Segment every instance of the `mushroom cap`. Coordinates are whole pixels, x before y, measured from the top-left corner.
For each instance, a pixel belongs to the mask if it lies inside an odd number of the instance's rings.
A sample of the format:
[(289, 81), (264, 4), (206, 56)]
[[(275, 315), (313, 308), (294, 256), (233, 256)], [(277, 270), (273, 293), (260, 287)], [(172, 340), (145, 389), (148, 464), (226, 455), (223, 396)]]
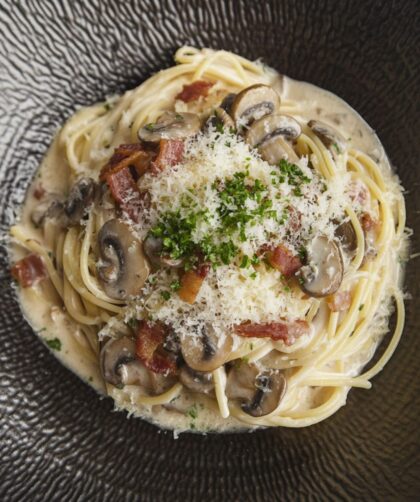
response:
[(77, 225), (83, 217), (88, 206), (90, 206), (94, 201), (97, 193), (98, 184), (91, 178), (84, 177), (79, 179), (75, 185), (72, 188), (67, 199), (64, 204), (64, 212), (68, 219), (69, 225)]
[(315, 297), (324, 297), (335, 293), (339, 288), (343, 278), (344, 268), (342, 255), (339, 245), (325, 236), (321, 235), (314, 238), (308, 248), (308, 252), (307, 265), (303, 266), (298, 273), (300, 286), (303, 291), (310, 296)]
[(180, 372), (179, 377), (180, 382), (186, 387), (194, 392), (201, 393), (208, 393), (212, 391), (214, 387), (213, 377), (211, 372), (202, 372), (194, 370), (186, 365), (181, 368)]
[(280, 136), (275, 136), (261, 144), (258, 150), (263, 160), (267, 162), (271, 165), (277, 165), (281, 159), (285, 159), (290, 162), (295, 163), (299, 161), (299, 157), (298, 157), (289, 141), (287, 141), (284, 137)]
[(221, 104), (220, 103), (220, 108), (221, 108), (230, 114), (232, 105), (237, 95), (236, 93), (228, 93), (224, 98)]
[(357, 250), (357, 238), (355, 230), (351, 221), (347, 220), (342, 222), (336, 227), (335, 232), (336, 237), (338, 238), (344, 251), (351, 253)]
[(254, 364), (247, 364), (242, 362), (238, 365), (234, 365), (229, 372), (226, 385), (226, 394), (229, 399), (238, 400), (241, 404), (242, 410), (252, 416), (257, 417), (264, 416), (274, 411), (277, 407), (285, 394), (287, 386), (287, 381), (283, 373), (278, 370), (266, 370), (262, 371)]
[(271, 87), (263, 84), (255, 84), (241, 91), (235, 98), (231, 106), (231, 111), (230, 113), (237, 126), (246, 126), (252, 122), (277, 111), (280, 105), (280, 98), (276, 91)]
[(245, 136), (247, 143), (252, 147), (258, 147), (266, 141), (278, 136), (281, 136), (286, 139), (293, 140), (297, 138), (301, 133), (301, 126), (295, 119), (287, 115), (275, 114), (271, 114), (254, 122), (249, 128)]
[(187, 335), (181, 338), (181, 353), (187, 365), (191, 368), (197, 371), (206, 372), (213, 371), (225, 363), (232, 348), (233, 341), (231, 336), (225, 335), (224, 340), (219, 340), (214, 330), (211, 326), (208, 325), (198, 333)]
[(149, 234), (144, 241), (143, 245), (144, 251), (153, 267), (158, 268), (165, 266), (172, 268), (180, 268), (184, 262), (183, 258), (173, 259), (168, 256), (162, 256), (161, 254), (163, 246), (163, 242), (161, 238)]
[(102, 346), (100, 354), (100, 366), (101, 372), (106, 382), (115, 386), (128, 385), (136, 385), (140, 386), (150, 393), (154, 394), (158, 394), (162, 392), (169, 386), (173, 384), (173, 379), (165, 376), (156, 374), (150, 371), (136, 358), (135, 351), (135, 341), (126, 335), (119, 338), (111, 338)]
[(101, 372), (106, 382), (116, 386), (127, 382), (123, 382), (123, 378), (121, 372), (121, 367), (126, 364), (136, 360), (135, 351), (135, 341), (127, 336), (122, 337), (117, 339), (113, 338), (109, 339), (102, 347), (100, 354), (100, 366)]
[(219, 107), (214, 110), (214, 111), (209, 117), (206, 122), (206, 126), (207, 128), (211, 127), (216, 128), (219, 126), (233, 130), (235, 129), (235, 125), (230, 115), (223, 108)]
[(130, 296), (138, 294), (143, 286), (150, 272), (150, 267), (143, 253), (141, 242), (133, 234), (128, 225), (117, 219), (113, 219), (106, 222), (99, 231), (98, 238), (98, 247), (100, 258), (97, 268), (98, 278), (106, 293), (111, 298), (123, 300)]
[(158, 142), (162, 139), (182, 139), (197, 133), (201, 126), (200, 119), (198, 115), (191, 113), (178, 113), (170, 111), (167, 111), (159, 117), (156, 123), (152, 124), (148, 124), (138, 130), (138, 136), (141, 141), (154, 143)]
[(320, 121), (316, 120), (311, 120), (308, 122), (308, 126), (327, 148), (331, 149), (335, 146), (339, 151), (335, 153), (343, 152), (347, 143), (344, 137), (336, 130), (332, 127)]

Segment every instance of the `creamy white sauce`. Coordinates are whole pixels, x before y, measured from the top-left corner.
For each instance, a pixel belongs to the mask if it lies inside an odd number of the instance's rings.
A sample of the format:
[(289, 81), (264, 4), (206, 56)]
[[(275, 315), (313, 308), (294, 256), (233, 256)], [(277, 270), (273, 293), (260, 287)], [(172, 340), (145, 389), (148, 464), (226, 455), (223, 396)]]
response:
[[(361, 150), (371, 156), (380, 166), (383, 172), (390, 171), (389, 161), (377, 136), (360, 115), (341, 99), (333, 94), (310, 84), (283, 77), (273, 84), (281, 96), (283, 103), (280, 112), (287, 113), (290, 102), (294, 105), (290, 112), (296, 118), (306, 122), (311, 119), (317, 119), (326, 123), (339, 130), (350, 145)], [(101, 393), (106, 390), (100, 372), (98, 362), (91, 357), (83, 347), (83, 337), (77, 334), (78, 327), (54, 302), (54, 297), (51, 286), (44, 286), (50, 281), (45, 281), (33, 288), (20, 289), (18, 294), (24, 314), (30, 324), (42, 339), (58, 338), (62, 344), (61, 350), (53, 353), (62, 363)], [(189, 395), (182, 395), (174, 404), (178, 410), (174, 412), (162, 406), (145, 407), (143, 416), (164, 427), (181, 430), (190, 428), (192, 420), (188, 415), (188, 409), (195, 404), (199, 407), (198, 418), (193, 421), (195, 428), (202, 430), (216, 429), (221, 430), (249, 428), (232, 417), (225, 419), (221, 418), (217, 408), (204, 412), (201, 408), (200, 399), (193, 398)], [(66, 192), (68, 184), (68, 169), (65, 165), (56, 138), (46, 155), (30, 188), (20, 218), (21, 224), (33, 238), (41, 240), (41, 233), (34, 228), (30, 220), (30, 215), (39, 203), (33, 196), (34, 189), (41, 183), (47, 192), (61, 193)], [(124, 392), (115, 390), (111, 394), (114, 398), (118, 407), (123, 407), (138, 415), (138, 408)], [(314, 405), (323, 391), (307, 388), (302, 394), (299, 408), (304, 409)], [(361, 368), (370, 359), (371, 353), (351, 361), (350, 374), (358, 374)], [(22, 248), (13, 245), (12, 256), (13, 262), (22, 256)]]

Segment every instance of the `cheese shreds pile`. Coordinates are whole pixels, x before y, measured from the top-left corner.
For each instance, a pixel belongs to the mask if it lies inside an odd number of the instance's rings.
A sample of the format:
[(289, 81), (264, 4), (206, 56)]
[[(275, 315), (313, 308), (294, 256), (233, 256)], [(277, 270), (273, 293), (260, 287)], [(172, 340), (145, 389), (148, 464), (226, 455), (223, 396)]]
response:
[[(147, 318), (170, 324), (179, 335), (192, 334), (209, 322), (221, 336), (231, 330), (233, 325), (246, 321), (261, 323), (283, 319), (294, 320), (303, 318), (308, 308), (308, 301), (298, 288), (290, 288), (278, 271), (266, 265), (263, 261), (244, 264), (243, 257), (256, 257), (266, 245), (286, 245), (293, 254), (298, 254), (316, 235), (323, 234), (330, 238), (335, 234), (333, 220), (342, 217), (347, 203), (346, 187), (350, 177), (343, 173), (329, 181), (320, 178), (309, 166), (306, 158), (301, 158), (291, 174), (266, 162), (240, 138), (232, 134), (212, 130), (188, 142), (182, 164), (165, 170), (158, 175), (147, 174), (140, 179), (140, 189), (149, 191), (152, 205), (135, 229), (142, 240), (162, 221), (168, 212), (187, 219), (193, 210), (204, 217), (198, 218), (190, 239), (197, 245), (210, 235), (215, 246), (231, 241), (237, 251), (228, 264), (221, 263), (211, 268), (201, 288), (195, 303), (191, 305), (182, 301), (173, 286), (179, 278), (177, 270), (161, 269), (151, 275), (140, 297), (135, 299), (128, 307), (126, 317)], [(233, 180), (239, 180), (250, 188), (257, 186), (263, 195), (255, 200), (251, 198), (245, 200), (244, 208), (226, 207), (231, 211), (243, 209), (252, 214), (263, 201), (269, 209), (263, 214), (246, 223), (241, 231), (230, 228), (228, 232), (222, 227), (221, 192)], [(233, 200), (227, 199), (223, 203), (229, 206)]]

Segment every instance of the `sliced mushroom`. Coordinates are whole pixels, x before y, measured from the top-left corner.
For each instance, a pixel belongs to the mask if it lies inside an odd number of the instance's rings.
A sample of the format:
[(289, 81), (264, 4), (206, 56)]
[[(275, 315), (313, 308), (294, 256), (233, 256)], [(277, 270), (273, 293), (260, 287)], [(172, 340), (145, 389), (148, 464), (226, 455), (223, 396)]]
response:
[(262, 144), (258, 149), (261, 156), (265, 161), (272, 165), (278, 164), (280, 160), (285, 159), (290, 162), (294, 163), (298, 162), (299, 158), (295, 152), (291, 144), (287, 140), (280, 136), (278, 136), (270, 139)]
[(87, 208), (93, 203), (97, 193), (97, 185), (92, 178), (81, 178), (72, 188), (66, 201), (64, 204), (64, 212), (68, 219), (69, 225), (77, 225), (83, 217)]
[(215, 109), (213, 114), (209, 117), (206, 123), (206, 128), (212, 127), (218, 130), (220, 127), (229, 131), (235, 129), (235, 125), (230, 115), (222, 108), (220, 107)]
[(172, 268), (179, 268), (183, 265), (184, 261), (182, 258), (177, 259), (173, 259), (167, 256), (161, 256), (163, 246), (162, 239), (149, 234), (146, 238), (143, 245), (144, 247), (144, 251), (151, 263), (155, 268), (159, 268), (165, 266)]
[(308, 255), (307, 264), (302, 267), (297, 274), (301, 288), (308, 295), (314, 297), (324, 297), (335, 293), (339, 288), (343, 278), (343, 270), (344, 272), (343, 260), (340, 248), (335, 242), (322, 235), (314, 238), (308, 249)]
[(280, 105), (280, 97), (272, 87), (261, 84), (256, 84), (245, 89), (238, 94), (234, 100), (231, 107), (231, 115), (238, 127), (244, 127), (257, 120), (278, 110)]
[(135, 341), (127, 336), (122, 337), (117, 339), (113, 338), (109, 339), (103, 346), (100, 353), (100, 367), (102, 375), (107, 382), (113, 385), (121, 385), (123, 381), (121, 373), (121, 367), (135, 360)]
[(271, 114), (254, 122), (249, 128), (245, 136), (247, 143), (252, 147), (258, 147), (262, 158), (271, 164), (277, 164), (282, 158), (286, 158), (291, 161), (296, 162), (298, 158), (292, 147), (291, 142), (301, 135), (301, 127), (297, 121), (290, 116), (277, 114)]
[(340, 133), (330, 126), (320, 121), (312, 120), (308, 122), (309, 128), (314, 132), (326, 147), (336, 153), (340, 153), (344, 151), (346, 147), (346, 141)]
[(344, 251), (346, 251), (351, 254), (355, 252), (357, 248), (357, 237), (352, 222), (348, 220), (338, 224), (335, 230), (335, 235), (339, 240)]
[(287, 115), (275, 114), (271, 114), (254, 122), (249, 128), (245, 136), (247, 143), (252, 147), (257, 147), (274, 137), (280, 136), (288, 140), (295, 140), (301, 133), (301, 127), (295, 119)]
[(232, 93), (228, 93), (230, 94), (227, 94), (220, 105), (220, 107), (228, 113), (230, 114), (232, 106), (233, 103), (237, 95), (238, 94)]
[(125, 385), (138, 385), (144, 388), (145, 390), (154, 394), (159, 394), (166, 388), (173, 383), (173, 379), (158, 375), (150, 371), (136, 358), (135, 351), (135, 341), (127, 335), (116, 339), (112, 338), (105, 343), (102, 348), (100, 354), (100, 364), (101, 372), (106, 382), (119, 387)]
[(67, 223), (67, 219), (64, 214), (64, 208), (63, 204), (59, 199), (59, 194), (50, 194), (45, 197), (43, 201), (37, 204), (31, 214), (31, 219), (35, 226), (38, 227), (42, 226), (48, 218), (55, 220), (56, 224), (62, 222), (64, 227)]
[(139, 139), (145, 142), (150, 142), (154, 143), (158, 142), (162, 139), (179, 139), (188, 137), (197, 133), (201, 126), (200, 119), (198, 115), (191, 113), (179, 113), (168, 111), (159, 117), (156, 123), (148, 124), (140, 129), (138, 133)]
[(181, 351), (184, 359), (188, 366), (195, 370), (205, 372), (209, 372), (214, 370), (221, 366), (227, 359), (232, 347), (232, 338), (227, 334), (221, 342), (221, 343), (212, 327), (208, 325), (198, 333), (191, 334), (183, 337), (181, 340)]
[(115, 299), (125, 299), (129, 296), (138, 294), (143, 286), (148, 276), (150, 270), (149, 265), (143, 253), (141, 244), (127, 225), (118, 219), (113, 219), (106, 222), (102, 227), (98, 235), (98, 245), (100, 260), (97, 266), (98, 278), (108, 296)]
[(213, 377), (211, 372), (202, 372), (194, 370), (188, 366), (183, 366), (181, 370), (179, 375), (179, 379), (183, 385), (194, 392), (203, 393), (208, 393), (212, 391), (214, 387)]
[(233, 366), (229, 372), (226, 385), (226, 394), (229, 399), (236, 400), (240, 402), (242, 410), (252, 416), (257, 417), (264, 416), (274, 411), (277, 407), (285, 394), (287, 386), (287, 381), (283, 373), (278, 370), (266, 370), (261, 372), (257, 366), (253, 364), (240, 363)]

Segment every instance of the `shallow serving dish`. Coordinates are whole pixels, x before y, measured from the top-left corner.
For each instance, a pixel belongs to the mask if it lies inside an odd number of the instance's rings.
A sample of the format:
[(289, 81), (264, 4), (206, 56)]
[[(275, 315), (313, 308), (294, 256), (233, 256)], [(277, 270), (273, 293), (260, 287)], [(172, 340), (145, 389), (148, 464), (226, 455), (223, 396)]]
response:
[[(2, 462), (0, 469), (0, 495), (3, 500), (198, 500), (225, 500), (330, 499), (410, 500), (420, 492), (416, 466), (420, 460), (418, 351), (420, 262), (414, 257), (407, 263), (406, 290), (409, 294), (405, 332), (396, 353), (382, 373), (374, 379), (371, 391), (352, 389), (346, 406), (325, 422), (305, 429), (260, 430), (252, 434), (207, 435), (184, 434), (178, 439), (139, 419), (128, 419), (125, 413), (112, 413), (112, 400), (99, 399), (95, 392), (65, 368), (42, 346), (22, 317), (10, 281), (7, 251), (2, 248), (0, 257), (2, 270), (0, 295), (1, 373), (0, 413)], [(74, 110), (136, 86), (154, 72), (170, 65), (173, 52), (182, 44), (227, 49), (254, 60), (259, 57), (280, 72), (330, 90), (348, 102), (376, 130), (405, 188), (409, 227), (413, 229), (411, 256), (419, 250), (420, 200), (417, 196), (420, 148), (416, 135), (417, 119), (416, 92), (420, 83), (418, 8), (413, 0), (391, 5), (384, 2), (322, 3), (282, 1), (259, 6), (254, 2), (100, 2), (18, 4), (7, 0), (0, 8), (0, 184), (0, 222), (2, 235), (6, 235), (31, 179), (56, 130)]]

